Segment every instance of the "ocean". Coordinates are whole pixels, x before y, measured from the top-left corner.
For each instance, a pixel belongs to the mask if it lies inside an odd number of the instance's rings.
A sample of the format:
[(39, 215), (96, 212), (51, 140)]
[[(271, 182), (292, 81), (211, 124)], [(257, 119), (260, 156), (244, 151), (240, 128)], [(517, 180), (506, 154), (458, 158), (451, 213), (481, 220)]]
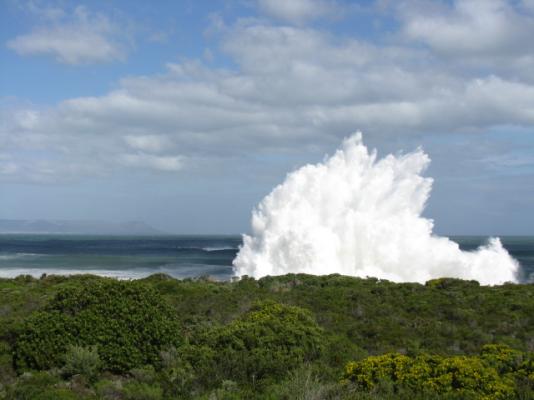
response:
[[(127, 279), (141, 278), (156, 273), (165, 273), (177, 278), (190, 278), (208, 275), (219, 280), (229, 280), (233, 276), (232, 263), (242, 242), (241, 236), (223, 236), (205, 235), (197, 236), (177, 235), (155, 236), (96, 236), (74, 235), (38, 235), (4, 234), (0, 237), (0, 277), (14, 277), (19, 275), (28, 274), (38, 277), (44, 274), (61, 274), (88, 273)], [(513, 257), (519, 261), (521, 265), (519, 280), (523, 282), (534, 282), (534, 236), (500, 237), (503, 245)], [(450, 238), (458, 243), (463, 250), (473, 250), (487, 241), (487, 237), (477, 236), (456, 236)]]

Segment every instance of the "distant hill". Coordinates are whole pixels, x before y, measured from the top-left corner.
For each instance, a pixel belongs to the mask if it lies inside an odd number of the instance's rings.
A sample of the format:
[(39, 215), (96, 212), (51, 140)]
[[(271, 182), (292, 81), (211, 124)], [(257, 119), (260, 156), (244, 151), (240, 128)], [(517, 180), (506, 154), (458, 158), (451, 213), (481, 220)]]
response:
[(164, 233), (143, 222), (137, 221), (118, 223), (102, 221), (84, 220), (26, 220), (0, 219), (0, 233), (41, 234), (87, 234), (122, 235), (155, 235)]

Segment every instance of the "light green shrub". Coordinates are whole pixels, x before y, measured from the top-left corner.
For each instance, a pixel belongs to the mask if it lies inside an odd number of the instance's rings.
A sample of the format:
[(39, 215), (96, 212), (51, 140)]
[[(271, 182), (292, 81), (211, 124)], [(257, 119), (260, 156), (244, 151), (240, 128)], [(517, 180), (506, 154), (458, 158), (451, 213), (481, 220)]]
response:
[(152, 385), (145, 383), (133, 381), (125, 384), (123, 390), (124, 398), (127, 400), (159, 400), (163, 398), (163, 392), (162, 388), (156, 385), (152, 384)]
[(99, 371), (101, 366), (101, 362), (97, 350), (96, 346), (89, 347), (85, 347), (70, 345), (65, 356), (65, 364), (62, 370), (65, 375), (70, 376), (79, 374), (84, 376), (89, 379), (93, 379)]

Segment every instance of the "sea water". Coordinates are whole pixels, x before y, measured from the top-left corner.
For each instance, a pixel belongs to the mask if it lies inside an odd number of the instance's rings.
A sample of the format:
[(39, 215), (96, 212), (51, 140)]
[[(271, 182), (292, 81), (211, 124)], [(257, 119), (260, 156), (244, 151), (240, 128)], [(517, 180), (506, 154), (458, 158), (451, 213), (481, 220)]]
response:
[(179, 278), (196, 277), (207, 275), (224, 280), (232, 276), (232, 261), (241, 242), (240, 236), (215, 236), (211, 235), (199, 236), (174, 235), (156, 236), (95, 236), (73, 235), (0, 235), (0, 277), (12, 277), (23, 274), (38, 276), (45, 274), (57, 274), (64, 275), (78, 273), (89, 273), (126, 279), (143, 277), (156, 273), (164, 273)]
[[(144, 237), (140, 236), (94, 236), (72, 235), (0, 235), (0, 277), (14, 277), (25, 273), (39, 278), (43, 274), (72, 274), (89, 273), (126, 279), (140, 278), (156, 273), (165, 273), (177, 278), (199, 277), (208, 275), (219, 280), (229, 280), (233, 275), (232, 263), (242, 243), (241, 236), (220, 236), (206, 235), (198, 236), (172, 235)], [(505, 236), (500, 238), (504, 247), (520, 264), (519, 282), (534, 282), (534, 237), (517, 237)], [(452, 240), (459, 244), (462, 250), (470, 251), (487, 242), (488, 237), (478, 236), (452, 236)]]

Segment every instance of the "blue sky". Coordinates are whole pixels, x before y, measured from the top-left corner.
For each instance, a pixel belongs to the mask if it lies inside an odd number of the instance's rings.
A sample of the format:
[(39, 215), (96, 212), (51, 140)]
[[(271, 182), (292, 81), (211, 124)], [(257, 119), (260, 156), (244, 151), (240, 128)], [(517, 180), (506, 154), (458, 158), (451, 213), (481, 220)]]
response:
[(427, 174), (435, 179), (426, 215), (434, 219), (437, 232), (449, 234), (534, 234), (534, 0), (387, 1), (298, 0), (140, 1), (93, 1), (89, 2), (0, 0), (0, 218), (143, 220), (164, 231), (180, 233), (236, 233), (248, 231), (251, 209), (292, 169), (332, 154), (343, 138), (358, 130), (363, 131), (365, 143), (383, 155), (423, 147), (433, 161)]

